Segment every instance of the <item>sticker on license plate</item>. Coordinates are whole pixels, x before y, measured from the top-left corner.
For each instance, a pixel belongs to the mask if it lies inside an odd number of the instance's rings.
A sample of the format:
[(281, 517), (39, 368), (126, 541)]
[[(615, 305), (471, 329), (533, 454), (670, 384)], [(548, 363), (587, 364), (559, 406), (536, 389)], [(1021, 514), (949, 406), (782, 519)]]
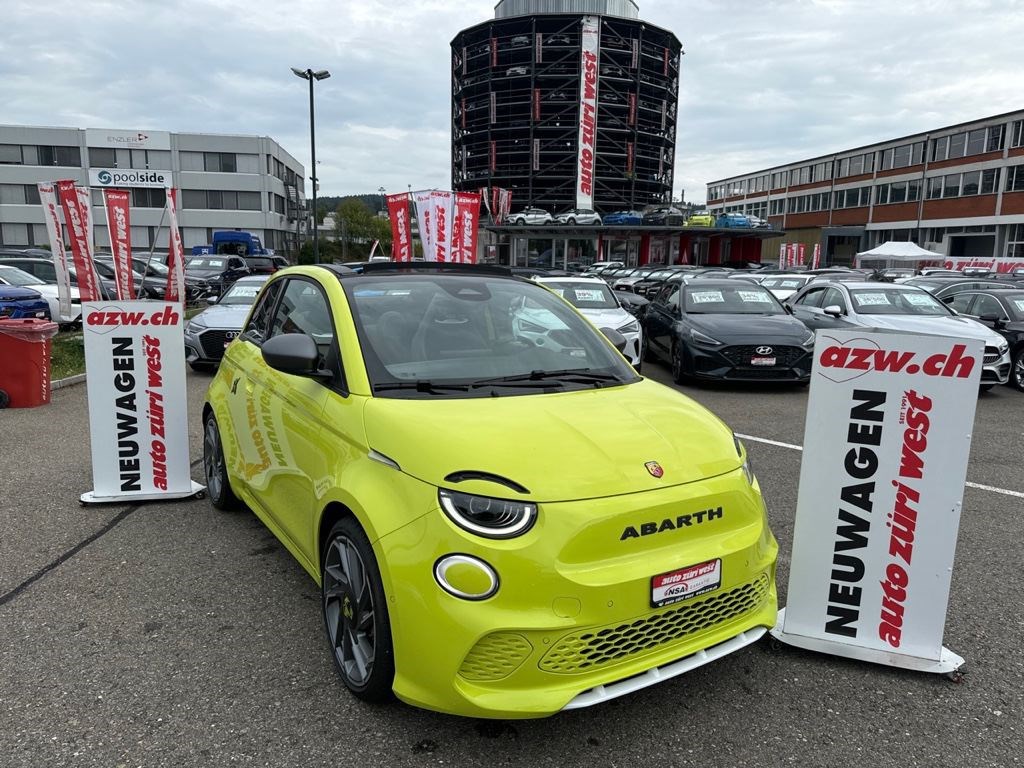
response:
[(652, 577), (651, 584), (651, 606), (655, 608), (661, 607), (702, 595), (717, 589), (721, 584), (721, 559), (716, 559)]
[(768, 366), (772, 366), (776, 365), (777, 357), (770, 357), (756, 356), (751, 358), (751, 365)]

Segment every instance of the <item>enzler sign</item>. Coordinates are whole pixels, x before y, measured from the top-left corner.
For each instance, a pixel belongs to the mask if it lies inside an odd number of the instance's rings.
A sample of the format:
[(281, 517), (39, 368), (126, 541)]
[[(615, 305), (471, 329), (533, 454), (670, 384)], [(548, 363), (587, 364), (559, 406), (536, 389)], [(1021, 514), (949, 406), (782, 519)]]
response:
[(124, 130), (94, 129), (86, 129), (86, 143), (88, 147), (107, 148), (170, 150), (170, 133), (165, 131), (146, 131)]
[(89, 172), (90, 186), (100, 188), (104, 187), (121, 188), (144, 187), (154, 187), (167, 188), (172, 186), (172, 171), (153, 171), (149, 170), (92, 168)]

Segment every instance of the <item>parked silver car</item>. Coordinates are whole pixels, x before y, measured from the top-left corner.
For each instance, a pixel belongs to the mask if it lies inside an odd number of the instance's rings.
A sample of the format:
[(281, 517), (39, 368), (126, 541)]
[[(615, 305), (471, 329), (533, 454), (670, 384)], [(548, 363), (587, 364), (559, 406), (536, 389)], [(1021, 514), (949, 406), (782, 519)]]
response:
[(194, 316), (186, 323), (184, 331), (186, 360), (194, 370), (208, 370), (219, 363), (228, 344), (238, 336), (259, 292), (270, 275), (255, 275), (239, 278), (218, 298), (208, 298), (211, 306)]
[(575, 208), (555, 215), (555, 221), (559, 223), (574, 225), (578, 224), (585, 225), (602, 225), (602, 220), (600, 214), (593, 210), (589, 209), (581, 209)]
[(533, 207), (527, 207), (521, 211), (509, 216), (509, 223), (515, 225), (541, 225), (553, 223), (553, 218), (549, 212), (539, 208)]

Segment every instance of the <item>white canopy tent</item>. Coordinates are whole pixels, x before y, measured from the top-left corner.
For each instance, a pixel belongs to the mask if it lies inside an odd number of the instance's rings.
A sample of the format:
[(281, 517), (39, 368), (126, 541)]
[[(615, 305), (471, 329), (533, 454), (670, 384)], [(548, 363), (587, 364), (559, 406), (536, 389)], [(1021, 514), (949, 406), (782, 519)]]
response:
[(942, 254), (926, 250), (909, 241), (888, 241), (873, 249), (857, 253), (855, 265), (860, 266), (866, 261), (873, 262), (884, 262), (885, 267), (933, 261), (944, 261), (946, 257)]

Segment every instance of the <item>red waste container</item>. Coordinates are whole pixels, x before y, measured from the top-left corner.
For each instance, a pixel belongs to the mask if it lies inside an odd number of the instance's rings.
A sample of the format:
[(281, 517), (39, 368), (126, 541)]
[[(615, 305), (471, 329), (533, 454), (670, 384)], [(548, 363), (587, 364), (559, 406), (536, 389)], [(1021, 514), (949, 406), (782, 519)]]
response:
[(0, 323), (0, 407), (36, 407), (50, 402), (50, 356), (51, 338), (58, 332), (58, 324), (49, 321), (34, 319), (2, 319)]

